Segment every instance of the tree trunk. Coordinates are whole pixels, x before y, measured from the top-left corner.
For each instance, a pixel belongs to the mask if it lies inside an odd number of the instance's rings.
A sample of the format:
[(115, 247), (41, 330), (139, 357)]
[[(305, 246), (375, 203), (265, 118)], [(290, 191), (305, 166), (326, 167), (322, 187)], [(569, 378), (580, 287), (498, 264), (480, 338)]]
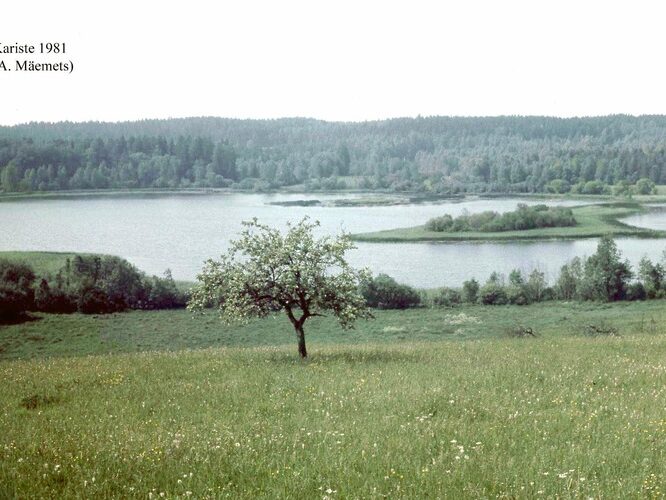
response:
[(299, 355), (303, 358), (307, 358), (307, 353), (305, 341), (305, 337), (304, 330), (302, 325), (295, 326), (297, 337), (298, 343), (298, 347)]

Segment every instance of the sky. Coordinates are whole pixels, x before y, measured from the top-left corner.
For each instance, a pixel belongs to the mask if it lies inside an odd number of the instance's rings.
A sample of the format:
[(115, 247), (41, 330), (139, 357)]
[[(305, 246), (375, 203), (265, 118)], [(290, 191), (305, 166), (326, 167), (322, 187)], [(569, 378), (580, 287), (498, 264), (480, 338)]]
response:
[[(142, 1), (89, 2), (24, 0), (3, 3), (1, 15), (0, 45), (65, 42), (65, 56), (19, 55), (18, 59), (40, 62), (73, 61), (73, 73), (0, 71), (0, 125), (39, 121), (113, 121), (194, 116), (217, 116), (243, 118), (309, 117), (338, 121), (359, 121), (408, 116), (452, 115), (477, 116), (514, 115), (590, 116), (613, 114), (666, 114), (663, 19), (666, 13), (666, 2), (637, 0), (623, 2), (586, 0), (534, 1), (503, 0), (419, 1), (294, 1)], [(13, 69), (17, 55), (0, 53), (0, 60)]]

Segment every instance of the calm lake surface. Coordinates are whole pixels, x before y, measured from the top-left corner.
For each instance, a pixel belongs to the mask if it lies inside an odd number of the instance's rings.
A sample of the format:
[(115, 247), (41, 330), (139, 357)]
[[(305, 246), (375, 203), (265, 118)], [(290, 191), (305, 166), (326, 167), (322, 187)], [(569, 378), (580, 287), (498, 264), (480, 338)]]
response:
[(647, 205), (648, 212), (636, 215), (622, 219), (623, 222), (638, 227), (659, 230), (666, 230), (666, 205), (661, 204), (657, 205)]
[[(241, 221), (256, 217), (264, 224), (283, 227), (288, 220), (296, 221), (306, 215), (321, 222), (321, 234), (336, 234), (343, 230), (353, 233), (412, 226), (425, 223), (429, 218), (447, 213), (456, 216), (466, 211), (472, 213), (488, 210), (511, 211), (518, 203), (560, 205), (577, 205), (580, 201), (503, 199), (470, 199), (424, 204), (372, 207), (288, 207), (269, 205), (270, 202), (315, 199), (325, 201), (343, 196), (294, 194), (233, 194), (177, 195), (19, 200), (0, 203), (0, 250), (74, 251), (120, 255), (148, 273), (160, 275), (169, 267), (176, 279), (193, 280), (205, 259), (218, 257), (238, 233)], [(483, 282), (493, 270), (508, 274), (514, 267), (526, 271), (539, 267), (552, 281), (564, 263), (576, 256), (589, 255), (595, 251), (596, 240), (501, 243), (421, 243), (416, 244), (358, 243), (358, 248), (349, 254), (349, 261), (356, 267), (368, 267), (375, 273), (386, 273), (405, 283), (419, 287), (456, 286), (472, 276)], [(626, 239), (616, 240), (624, 255), (635, 265), (644, 254), (657, 261), (666, 247), (666, 240)], [(656, 211), (644, 216), (643, 223), (666, 230), (666, 211)]]

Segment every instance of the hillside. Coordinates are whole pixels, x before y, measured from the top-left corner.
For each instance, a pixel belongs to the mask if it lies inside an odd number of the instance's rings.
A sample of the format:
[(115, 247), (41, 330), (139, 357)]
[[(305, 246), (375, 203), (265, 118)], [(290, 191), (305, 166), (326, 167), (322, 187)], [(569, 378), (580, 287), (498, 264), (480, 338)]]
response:
[[(666, 341), (663, 335), (663, 308), (652, 308), (652, 303), (609, 306), (590, 306), (578, 319), (582, 321), (603, 317), (621, 327), (622, 337), (588, 338), (575, 331), (554, 330), (556, 320), (573, 311), (552, 309), (550, 333), (531, 339), (509, 339), (484, 319), (485, 340), (425, 342), (415, 340), (424, 324), (414, 314), (399, 343), (333, 344), (314, 342), (310, 361), (300, 362), (293, 346), (190, 350), (0, 362), (0, 375), (5, 385), (0, 402), (0, 497), (192, 497), (275, 498), (287, 495), (302, 498), (438, 497), (445, 493), (457, 498), (502, 497), (597, 497), (654, 496), (663, 489), (664, 428), (663, 423)], [(476, 308), (465, 313), (482, 315), (489, 309), (538, 320), (548, 308)], [(139, 330), (129, 329), (129, 336), (147, 330), (168, 344), (170, 335), (152, 314)], [(185, 338), (190, 336), (183, 324), (170, 331)], [(396, 333), (382, 317), (382, 331), (395, 338)], [(634, 319), (627, 323), (628, 309)]]
[(270, 120), (242, 120), (209, 117), (113, 123), (36, 123), (0, 128), (0, 184), (5, 192), (53, 191), (79, 189), (196, 188), (226, 187), (263, 190), (296, 185), (306, 190), (355, 188), (436, 193), (481, 192), (540, 192), (598, 194), (610, 191), (608, 186), (646, 179), (658, 184), (666, 182), (666, 116), (613, 116), (590, 118), (516, 117), (433, 117), (405, 118), (368, 122), (328, 122), (302, 118)]

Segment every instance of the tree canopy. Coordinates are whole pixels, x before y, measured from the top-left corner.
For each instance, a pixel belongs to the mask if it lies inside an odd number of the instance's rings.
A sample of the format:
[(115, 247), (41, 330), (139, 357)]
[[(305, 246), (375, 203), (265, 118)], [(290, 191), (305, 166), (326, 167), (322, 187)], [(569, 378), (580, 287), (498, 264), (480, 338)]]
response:
[(188, 307), (192, 311), (201, 311), (210, 306), (217, 307), (223, 319), (229, 322), (245, 321), (252, 317), (263, 317), (278, 311), (284, 311), (296, 331), (299, 355), (303, 358), (307, 356), (305, 341), (304, 324), (308, 318), (329, 312), (336, 317), (343, 328), (351, 328), (356, 319), (370, 317), (365, 301), (359, 290), (361, 282), (368, 278), (367, 270), (353, 270), (345, 260), (345, 253), (354, 247), (348, 234), (317, 238), (314, 232), (319, 223), (306, 217), (296, 224), (289, 224), (286, 233), (259, 223), (256, 218), (245, 223), (239, 239), (232, 242), (229, 251), (218, 260), (208, 260), (199, 276)]
[(328, 122), (310, 119), (242, 120), (209, 117), (113, 123), (36, 123), (0, 128), (0, 187), (5, 191), (44, 191), (78, 189), (232, 187), (261, 190), (301, 184), (306, 190), (355, 188), (434, 193), (483, 192), (575, 192), (585, 194), (611, 193), (613, 185), (624, 191), (623, 182), (633, 186), (636, 193), (652, 193), (655, 184), (666, 184), (666, 116), (617, 116), (574, 118), (504, 116), (500, 117), (432, 117), (404, 118), (358, 123)]
[(570, 208), (560, 207), (548, 207), (544, 205), (538, 205), (530, 207), (524, 204), (519, 204), (518, 208), (514, 211), (501, 214), (493, 211), (487, 211), (476, 214), (464, 214), (454, 219), (451, 215), (445, 215), (428, 220), (425, 226), (428, 231), (441, 232), (467, 232), (471, 231), (490, 232), (515, 231), (549, 227), (563, 227), (576, 225), (576, 221)]

